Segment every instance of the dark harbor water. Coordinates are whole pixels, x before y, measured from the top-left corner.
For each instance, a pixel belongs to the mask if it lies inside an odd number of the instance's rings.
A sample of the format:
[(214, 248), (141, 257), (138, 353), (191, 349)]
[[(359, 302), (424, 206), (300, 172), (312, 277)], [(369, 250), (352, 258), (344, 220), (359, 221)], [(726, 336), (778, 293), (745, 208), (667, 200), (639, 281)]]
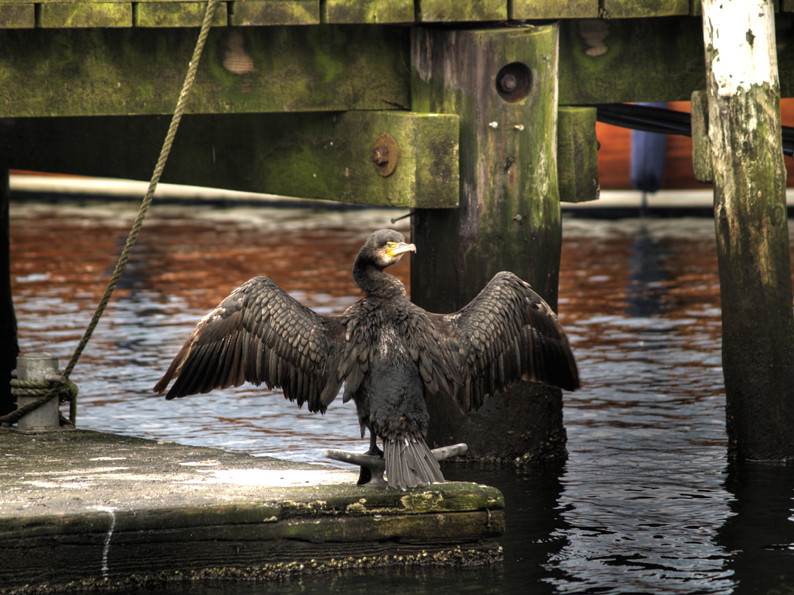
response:
[[(507, 524), (502, 567), (473, 570), (416, 569), (302, 578), (280, 584), (216, 584), (190, 587), (189, 593), (405, 593), (794, 593), (794, 470), (773, 466), (730, 467), (727, 462), (720, 346), (719, 295), (712, 222), (708, 219), (623, 219), (614, 221), (566, 218), (558, 310), (579, 362), (584, 388), (564, 396), (569, 458), (563, 470), (518, 472), (512, 469), (446, 468), (446, 477), (492, 484), (505, 493)], [(276, 393), (249, 387), (167, 402), (149, 392), (197, 320), (233, 288), (253, 275), (266, 274), (311, 308), (327, 313), (340, 312), (359, 297), (349, 271), (364, 236), (401, 213), (380, 210), (318, 211), (279, 209), (153, 208), (115, 297), (71, 378), (80, 386), (79, 427), (304, 461), (322, 462), (325, 449), (364, 450), (353, 405), (336, 402), (323, 417), (302, 411)], [(13, 288), (22, 351), (52, 351), (64, 367), (92, 314), (135, 213), (121, 206), (59, 207), (18, 202), (11, 210)], [(403, 263), (392, 271), (407, 283), (409, 266)]]

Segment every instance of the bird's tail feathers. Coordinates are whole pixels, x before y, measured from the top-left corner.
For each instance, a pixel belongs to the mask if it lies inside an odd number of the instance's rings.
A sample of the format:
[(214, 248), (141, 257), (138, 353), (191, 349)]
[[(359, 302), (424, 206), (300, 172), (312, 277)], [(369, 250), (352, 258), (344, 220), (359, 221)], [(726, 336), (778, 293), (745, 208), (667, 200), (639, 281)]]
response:
[(384, 457), (385, 469), (388, 485), (393, 488), (406, 489), (438, 482), (444, 481), (439, 464), (424, 440), (406, 437), (398, 437), (394, 438), (384, 438)]

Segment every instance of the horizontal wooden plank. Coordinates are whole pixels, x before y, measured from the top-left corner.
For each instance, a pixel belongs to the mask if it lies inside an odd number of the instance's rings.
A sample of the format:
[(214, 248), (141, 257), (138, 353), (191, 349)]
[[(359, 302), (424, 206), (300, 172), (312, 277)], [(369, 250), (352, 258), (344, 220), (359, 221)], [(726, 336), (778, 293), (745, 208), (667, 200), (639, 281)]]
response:
[(705, 87), (705, 62), (700, 18), (686, 16), (645, 19), (632, 19), (560, 21), (559, 104), (565, 105), (651, 101), (688, 100), (692, 90)]
[(12, 29), (21, 28), (33, 28), (35, 25), (35, 10), (33, 4), (4, 4), (0, 3), (0, 28)]
[(229, 24), (237, 26), (272, 25), (307, 25), (320, 23), (320, 9), (318, 0), (265, 0), (261, 1), (249, 0), (230, 2)]
[(646, 18), (679, 15), (690, 15), (690, 0), (603, 0), (603, 10), (606, 18)]
[[(180, 2), (168, 1), (166, 2), (148, 2), (135, 5), (135, 11), (134, 25), (141, 27), (201, 27), (206, 13), (207, 4), (203, 2)], [(225, 2), (216, 7), (213, 17), (212, 26), (225, 26), (227, 22), (227, 15)]]
[(503, 21), (508, 19), (508, 0), (458, 0), (454, 2), (447, 0), (419, 0), (416, 20), (423, 23), (436, 22), (496, 21)]
[[(458, 116), (375, 111), (365, 112), (254, 115), (185, 116), (161, 181), (382, 206), (441, 208), (457, 206), (459, 194)], [(167, 129), (169, 118), (149, 116), (133, 118), (115, 117), (93, 118), (20, 119), (2, 133), (0, 147), (13, 147), (7, 157), (10, 168), (133, 179), (149, 179)], [(373, 163), (373, 151), (377, 138), (386, 133), (394, 139), (398, 156), (392, 173), (384, 177)]]
[(512, 0), (510, 19), (546, 19), (579, 18), (595, 18), (599, 16), (599, 0)]
[(370, 24), (379, 23), (410, 23), (414, 21), (415, 11), (413, 3), (409, 0), (326, 0), (325, 7), (325, 23), (366, 23)]
[[(188, 113), (221, 113), (389, 109), (388, 101), (406, 105), (410, 102), (409, 88), (407, 31), (404, 27), (370, 26), (277, 27), (264, 34), (256, 28), (214, 28), (210, 33), (187, 108)], [(0, 54), (0, 117), (167, 114), (173, 111), (195, 43), (195, 29), (130, 29), (8, 30), (2, 33), (3, 50)]]
[(76, 3), (47, 4), (40, 6), (40, 24), (42, 28), (62, 28), (131, 27), (133, 22), (132, 15), (132, 5), (109, 2), (74, 2)]

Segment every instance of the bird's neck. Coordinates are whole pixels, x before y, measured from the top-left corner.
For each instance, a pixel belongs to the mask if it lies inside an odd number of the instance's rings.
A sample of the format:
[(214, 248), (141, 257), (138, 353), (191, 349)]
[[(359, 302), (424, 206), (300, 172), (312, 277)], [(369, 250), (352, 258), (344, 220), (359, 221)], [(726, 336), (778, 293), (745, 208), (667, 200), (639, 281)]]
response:
[(387, 273), (382, 269), (357, 257), (353, 270), (353, 277), (355, 282), (367, 297), (375, 297), (387, 299), (406, 295), (405, 287), (397, 278)]

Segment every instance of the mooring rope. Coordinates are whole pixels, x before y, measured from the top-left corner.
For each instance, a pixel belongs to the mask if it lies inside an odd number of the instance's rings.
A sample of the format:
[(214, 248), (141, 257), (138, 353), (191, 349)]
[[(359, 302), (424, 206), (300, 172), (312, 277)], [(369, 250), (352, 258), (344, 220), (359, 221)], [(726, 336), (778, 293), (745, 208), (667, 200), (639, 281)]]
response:
[[(208, 0), (207, 6), (201, 28), (175, 110), (147, 191), (142, 201), (137, 215), (107, 286), (90, 322), (63, 373), (64, 382), (52, 383), (46, 393), (37, 400), (0, 418), (0, 423), (13, 423), (27, 413), (42, 405), (61, 393), (64, 386), (68, 387), (64, 400), (70, 400), (69, 421), (74, 425), (76, 420), (77, 393), (76, 388), (68, 379), (90, 339), (110, 300), (124, 269), (153, 199), (156, 187), (159, 181), (172, 147), (173, 141), (184, 111), (185, 105), (195, 78), (199, 62), (210, 28), (218, 0)], [(12, 384), (12, 394), (19, 389)]]

